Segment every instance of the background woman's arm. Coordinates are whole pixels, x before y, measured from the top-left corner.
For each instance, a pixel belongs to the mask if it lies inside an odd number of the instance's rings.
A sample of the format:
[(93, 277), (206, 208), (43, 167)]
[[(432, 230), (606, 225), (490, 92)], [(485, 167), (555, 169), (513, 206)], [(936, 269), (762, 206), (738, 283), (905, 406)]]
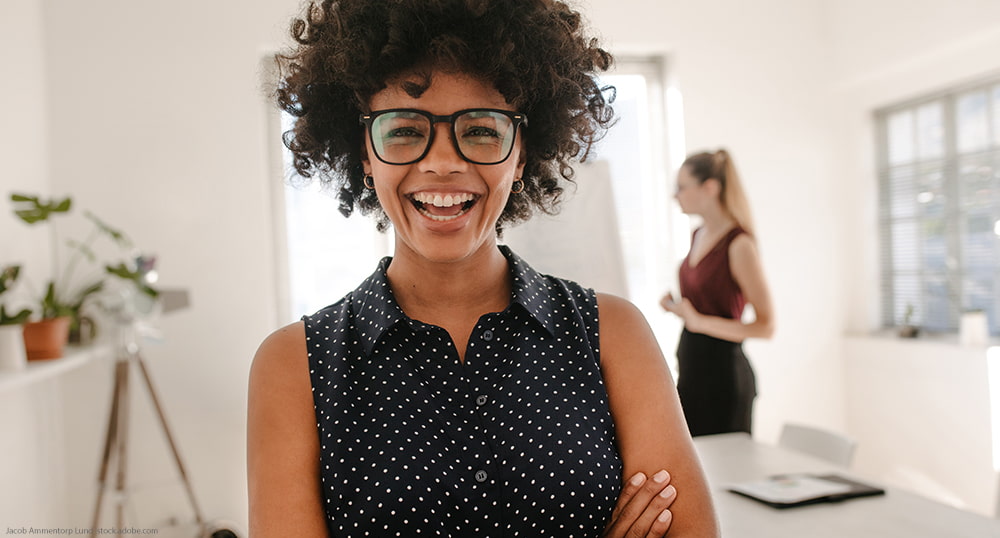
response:
[(770, 294), (754, 241), (750, 236), (743, 234), (733, 240), (729, 248), (730, 270), (741, 290), (747, 303), (753, 306), (755, 318), (751, 323), (716, 316), (704, 315), (696, 311), (692, 304), (686, 299), (672, 305), (662, 300), (663, 307), (681, 317), (689, 331), (735, 342), (741, 342), (748, 338), (770, 338), (774, 331), (774, 317)]
[(247, 452), (250, 538), (289, 537), (328, 537), (320, 490), (319, 467), (319, 444), (311, 389), (303, 323), (299, 322), (276, 331), (261, 344), (253, 361), (249, 381), (247, 435)]
[(601, 364), (624, 466), (624, 481), (640, 471), (650, 478), (663, 469), (669, 472), (669, 481), (677, 490), (676, 499), (670, 508), (673, 515), (669, 536), (698, 537), (715, 537), (720, 534), (708, 486), (687, 427), (673, 381), (662, 353), (645, 319), (636, 307), (624, 299), (609, 295), (598, 294), (599, 309)]

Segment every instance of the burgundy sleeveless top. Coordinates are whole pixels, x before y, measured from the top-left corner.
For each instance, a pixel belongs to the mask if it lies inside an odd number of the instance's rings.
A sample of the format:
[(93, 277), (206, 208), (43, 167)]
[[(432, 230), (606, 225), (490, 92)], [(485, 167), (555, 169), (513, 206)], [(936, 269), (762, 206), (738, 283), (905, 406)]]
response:
[(739, 235), (747, 232), (737, 225), (724, 235), (694, 267), (689, 264), (690, 252), (680, 265), (679, 274), (679, 284), (682, 297), (688, 299), (699, 313), (731, 319), (740, 319), (746, 302), (741, 290), (730, 272), (729, 248), (733, 240)]

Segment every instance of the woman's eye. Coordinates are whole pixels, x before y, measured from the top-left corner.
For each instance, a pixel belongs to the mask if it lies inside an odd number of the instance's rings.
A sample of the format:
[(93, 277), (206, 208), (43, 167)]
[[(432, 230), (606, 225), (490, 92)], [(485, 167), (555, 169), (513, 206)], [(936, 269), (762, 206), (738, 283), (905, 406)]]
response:
[(490, 138), (497, 138), (501, 135), (494, 129), (480, 126), (481, 127), (471, 127), (466, 129), (464, 137), (481, 138), (487, 137)]
[(425, 132), (418, 128), (410, 126), (404, 126), (385, 130), (382, 135), (382, 144), (389, 146), (414, 146), (424, 144), (426, 140), (426, 136)]
[(405, 127), (403, 128), (398, 128), (388, 131), (385, 135), (386, 138), (415, 137), (420, 137), (424, 135), (417, 129), (410, 127)]

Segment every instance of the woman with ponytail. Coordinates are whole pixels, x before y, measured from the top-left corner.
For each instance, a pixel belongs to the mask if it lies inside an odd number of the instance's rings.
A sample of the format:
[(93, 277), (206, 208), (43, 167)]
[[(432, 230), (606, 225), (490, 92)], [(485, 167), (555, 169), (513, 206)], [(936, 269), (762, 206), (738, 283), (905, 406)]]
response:
[[(678, 363), (678, 392), (691, 435), (702, 435), (731, 432), (751, 432), (753, 401), (756, 395), (755, 376), (742, 348), (745, 338), (770, 338), (774, 330), (771, 299), (758, 255), (749, 205), (731, 157), (725, 149), (714, 152), (702, 152), (689, 156), (679, 170), (675, 197), (684, 213), (701, 217), (701, 225), (694, 231), (690, 250), (679, 269), (680, 301), (668, 293), (661, 299), (661, 307), (681, 317), (684, 324), (677, 351)], [(744, 307), (748, 304), (754, 308), (755, 320), (747, 322), (742, 321)]]

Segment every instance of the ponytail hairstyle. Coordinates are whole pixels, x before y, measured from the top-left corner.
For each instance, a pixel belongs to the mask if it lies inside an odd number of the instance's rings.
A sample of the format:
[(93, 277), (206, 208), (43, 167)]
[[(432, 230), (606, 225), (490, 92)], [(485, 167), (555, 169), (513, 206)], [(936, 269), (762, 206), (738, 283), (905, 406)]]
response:
[(738, 225), (751, 235), (755, 233), (748, 200), (732, 159), (728, 152), (724, 149), (720, 149), (715, 152), (702, 152), (690, 155), (683, 163), (694, 177), (702, 184), (711, 179), (717, 180), (720, 184), (720, 202), (727, 213), (735, 220)]

